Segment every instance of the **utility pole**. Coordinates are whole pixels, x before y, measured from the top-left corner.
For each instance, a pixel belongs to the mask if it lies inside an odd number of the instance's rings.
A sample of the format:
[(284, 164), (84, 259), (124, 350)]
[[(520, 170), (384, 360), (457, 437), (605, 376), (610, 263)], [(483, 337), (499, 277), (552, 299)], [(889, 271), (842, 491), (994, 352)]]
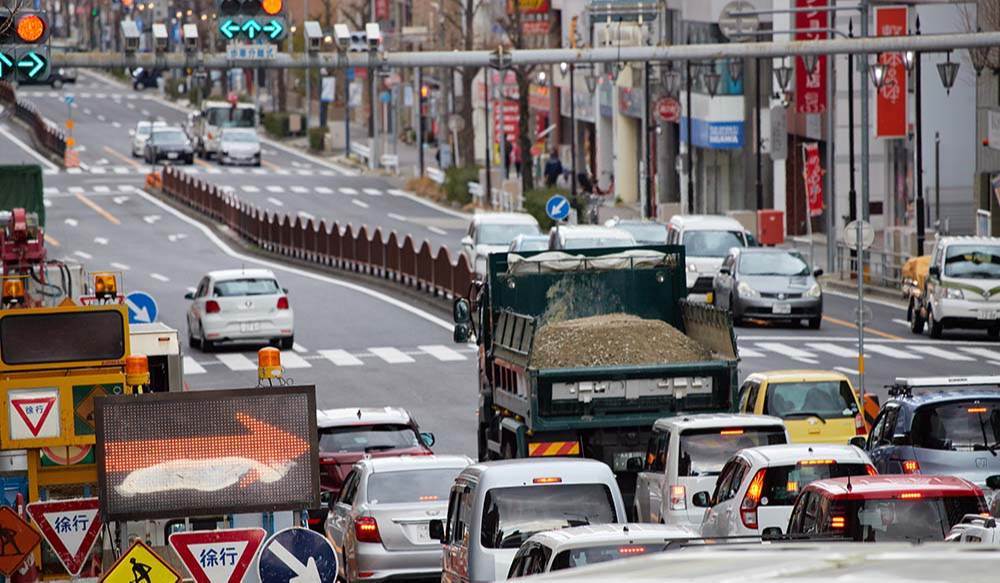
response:
[(760, 58), (754, 59), (755, 67), (755, 78), (754, 82), (755, 90), (755, 127), (756, 131), (755, 140), (756, 170), (756, 182), (755, 186), (756, 198), (756, 208), (758, 211), (764, 209), (763, 182), (762, 177), (763, 169), (762, 146), (763, 141), (761, 92), (762, 87)]
[(687, 116), (686, 136), (687, 146), (686, 156), (687, 160), (687, 214), (695, 214), (694, 202), (693, 165), (693, 134), (692, 130), (693, 122), (692, 99), (692, 64), (690, 60), (685, 61), (686, 73), (686, 89), (687, 93), (686, 97), (685, 112)]
[[(914, 52), (915, 82), (916, 90), (915, 101), (916, 113), (915, 117), (916, 147), (916, 218), (917, 222), (916, 229), (917, 256), (924, 256), (925, 232), (925, 204), (923, 188), (923, 139), (922, 116), (922, 81), (921, 68), (922, 54), (919, 50)], [(916, 35), (920, 36), (920, 20), (918, 15), (915, 22), (916, 30)]]
[[(311, 85), (312, 69), (307, 69), (305, 72), (305, 113), (304, 128), (308, 138), (308, 131), (310, 126), (311, 106)], [(309, 11), (309, 0), (304, 0), (304, 5), (303, 9), (304, 15), (303, 22), (310, 20)]]
[[(485, 185), (483, 193), (484, 201), (492, 200), (491, 158), (492, 154), (492, 146), (490, 132), (490, 90), (489, 77), (492, 70), (488, 67), (483, 68), (484, 90), (484, 116), (485, 156), (484, 160), (485, 172), (484, 181)], [(468, 101), (471, 107), (472, 100), (470, 95)]]
[(418, 142), (418, 160), (419, 176), (423, 177), (425, 175), (424, 128), (423, 110), (424, 104), (424, 87), (422, 81), (422, 68), (418, 67), (416, 70), (416, 76), (418, 112), (417, 134)]
[[(867, 55), (860, 55), (861, 66), (859, 72), (861, 83), (861, 118), (860, 122), (861, 134), (861, 203), (859, 211), (859, 218), (864, 221), (869, 221), (870, 217), (869, 163), (870, 155), (869, 143), (870, 139), (869, 68)], [(866, 39), (869, 35), (869, 19), (870, 15), (869, 0), (861, 0), (861, 37)]]

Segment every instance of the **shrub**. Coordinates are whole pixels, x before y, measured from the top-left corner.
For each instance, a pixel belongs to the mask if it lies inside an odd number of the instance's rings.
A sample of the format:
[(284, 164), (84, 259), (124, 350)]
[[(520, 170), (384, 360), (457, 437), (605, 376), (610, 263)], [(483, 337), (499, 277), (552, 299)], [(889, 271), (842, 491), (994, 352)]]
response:
[(184, 79), (172, 78), (166, 80), (164, 86), (165, 92), (171, 100), (177, 100), (181, 95), (181, 89), (184, 84)]
[(315, 128), (310, 128), (308, 132), (309, 144), (310, 149), (316, 151), (322, 151), (324, 147), (324, 142), (327, 131), (327, 128), (321, 127), (313, 127)]
[(464, 206), (472, 202), (472, 196), (469, 192), (468, 186), (468, 182), (474, 182), (478, 181), (479, 173), (479, 167), (474, 165), (460, 167), (456, 166), (449, 168), (445, 171), (445, 180), (442, 186), (448, 201)]
[(265, 115), (263, 119), (263, 125), (268, 134), (277, 138), (286, 138), (289, 134), (289, 114), (285, 112), (272, 112)]
[[(535, 217), (542, 229), (546, 231), (552, 227), (555, 223), (546, 215), (546, 203), (554, 194), (562, 194), (568, 197), (568, 192), (564, 189), (556, 187), (546, 187), (544, 188), (536, 188), (525, 193), (523, 202), (524, 210), (528, 213)], [(569, 199), (572, 207), (579, 212), (577, 201)]]
[(439, 185), (429, 178), (425, 177), (416, 177), (407, 181), (405, 185), (406, 190), (412, 191), (420, 197), (429, 199), (436, 202), (442, 202), (445, 198), (445, 193), (440, 189)]

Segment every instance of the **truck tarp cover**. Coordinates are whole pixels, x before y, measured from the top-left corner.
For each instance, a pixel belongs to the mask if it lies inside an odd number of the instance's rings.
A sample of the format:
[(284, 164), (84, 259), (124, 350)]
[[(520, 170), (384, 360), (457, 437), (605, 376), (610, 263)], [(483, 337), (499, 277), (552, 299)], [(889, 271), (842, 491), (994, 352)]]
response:
[(15, 208), (24, 208), (29, 213), (36, 213), (41, 226), (45, 227), (45, 208), (43, 202), (43, 176), (41, 167), (34, 165), (0, 165), (0, 211), (9, 211)]

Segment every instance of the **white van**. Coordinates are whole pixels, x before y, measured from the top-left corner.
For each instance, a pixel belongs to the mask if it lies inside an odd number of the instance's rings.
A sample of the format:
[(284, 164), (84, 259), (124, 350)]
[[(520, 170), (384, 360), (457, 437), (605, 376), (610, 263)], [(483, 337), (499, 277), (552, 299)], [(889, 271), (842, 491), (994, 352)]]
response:
[(941, 237), (935, 242), (926, 283), (926, 296), (918, 313), (912, 316), (917, 319), (913, 328), (915, 332), (921, 332), (925, 321), (931, 338), (940, 338), (945, 328), (971, 328), (986, 329), (991, 338), (1000, 337), (1000, 238), (990, 237)]
[(444, 547), (442, 583), (466, 583), (505, 580), (519, 547), (535, 533), (567, 527), (625, 522), (626, 516), (623, 500), (614, 475), (606, 464), (593, 460), (574, 458), (533, 458), (481, 463), (470, 466), (459, 474), (451, 490), (446, 521), (435, 520), (430, 523), (430, 536), (442, 541)]
[(789, 437), (782, 419), (773, 416), (722, 414), (695, 414), (658, 419), (654, 424), (642, 470), (638, 475), (634, 503), (634, 515), (637, 521), (675, 525), (701, 525), (704, 509), (695, 507), (693, 501), (694, 494), (702, 490), (712, 491), (723, 467), (733, 454), (744, 448), (789, 443)]
[(669, 220), (668, 227), (667, 244), (684, 245), (686, 261), (686, 280), (689, 294), (704, 296), (712, 291), (713, 281), (730, 249), (734, 247), (745, 247), (753, 245), (753, 239), (740, 222), (733, 218), (719, 215), (675, 215)]

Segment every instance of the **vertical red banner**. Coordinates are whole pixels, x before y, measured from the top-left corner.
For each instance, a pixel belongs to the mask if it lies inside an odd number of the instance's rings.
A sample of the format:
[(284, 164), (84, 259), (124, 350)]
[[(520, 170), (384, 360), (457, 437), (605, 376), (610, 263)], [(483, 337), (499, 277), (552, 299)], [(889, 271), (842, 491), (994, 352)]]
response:
[(385, 21), (390, 19), (390, 5), (389, 0), (375, 0), (375, 21)]
[[(882, 88), (878, 90), (876, 101), (876, 138), (904, 138), (907, 134), (907, 73), (902, 53), (881, 53), (878, 61), (886, 65), (885, 79)], [(876, 7), (875, 13), (876, 36), (902, 36), (907, 34), (908, 16), (906, 6), (895, 6), (891, 7)]]
[[(796, 57), (795, 82), (796, 110), (800, 113), (816, 114), (825, 112), (827, 107), (826, 86), (828, 81), (826, 77), (826, 56), (819, 56), (815, 69), (811, 72), (807, 71), (802, 58)], [(822, 9), (827, 8), (829, 0), (795, 0), (795, 7), (803, 10), (795, 13), (795, 41), (827, 40), (829, 34), (824, 30), (829, 28), (830, 13)], [(807, 10), (811, 8), (820, 10)]]
[(825, 171), (821, 165), (819, 146), (815, 141), (803, 144), (803, 156), (804, 160), (803, 173), (809, 216), (814, 217), (822, 215), (824, 208), (823, 178)]

